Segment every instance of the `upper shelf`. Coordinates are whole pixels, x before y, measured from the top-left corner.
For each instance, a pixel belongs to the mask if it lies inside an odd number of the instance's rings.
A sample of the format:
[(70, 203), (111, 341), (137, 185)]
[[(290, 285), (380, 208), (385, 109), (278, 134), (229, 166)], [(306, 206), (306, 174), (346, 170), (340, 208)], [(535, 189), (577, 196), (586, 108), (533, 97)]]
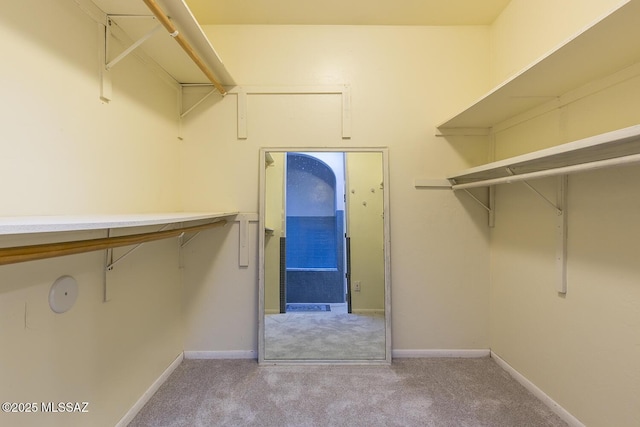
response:
[(454, 190), (475, 187), (481, 187), (539, 177), (566, 174), (578, 171), (640, 162), (640, 124), (626, 128), (594, 136), (488, 164), (469, 169), (448, 177)]
[(51, 232), (61, 232), (117, 228), (136, 227), (164, 224), (170, 224), (235, 216), (239, 212), (224, 212), (220, 213), (200, 212), (187, 213), (183, 212), (173, 213), (136, 214), (122, 215), (93, 215), (71, 216), (30, 216), (0, 217), (0, 235), (8, 235)]
[[(235, 83), (186, 4), (183, 0), (156, 0), (159, 5), (198, 55), (223, 85), (235, 87)], [(139, 47), (180, 84), (208, 84), (209, 80), (165, 29), (161, 29)], [(106, 14), (110, 20), (112, 26), (116, 25), (134, 42), (140, 39), (154, 28), (160, 24), (142, 1), (124, 0), (92, 0), (94, 4)]]
[(640, 61), (640, 0), (630, 0), (611, 13), (588, 27), (495, 88), (458, 114), (436, 126), (444, 134), (447, 129), (464, 128), (490, 128), (497, 124), (526, 111), (541, 105), (587, 83), (604, 77)]

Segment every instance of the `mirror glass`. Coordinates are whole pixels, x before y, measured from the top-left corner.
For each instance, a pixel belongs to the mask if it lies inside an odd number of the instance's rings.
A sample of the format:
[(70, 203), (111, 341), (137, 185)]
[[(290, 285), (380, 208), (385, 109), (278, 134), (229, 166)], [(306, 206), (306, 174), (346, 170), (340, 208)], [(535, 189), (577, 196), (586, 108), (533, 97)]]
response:
[(386, 149), (357, 149), (341, 151), (262, 149), (261, 154), (260, 221), (260, 270), (260, 295), (259, 362), (293, 362), (294, 361), (390, 363), (390, 297), (388, 228), (388, 174)]

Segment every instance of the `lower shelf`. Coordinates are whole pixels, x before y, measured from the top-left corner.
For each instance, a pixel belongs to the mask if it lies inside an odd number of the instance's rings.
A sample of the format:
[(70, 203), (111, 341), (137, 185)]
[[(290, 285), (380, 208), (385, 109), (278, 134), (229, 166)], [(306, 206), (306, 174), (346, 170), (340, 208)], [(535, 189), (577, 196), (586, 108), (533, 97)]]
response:
[(106, 215), (34, 216), (0, 217), (0, 235), (8, 235), (53, 232), (60, 232), (135, 227), (164, 224), (170, 224), (236, 216), (238, 212), (175, 212), (169, 213), (128, 214)]

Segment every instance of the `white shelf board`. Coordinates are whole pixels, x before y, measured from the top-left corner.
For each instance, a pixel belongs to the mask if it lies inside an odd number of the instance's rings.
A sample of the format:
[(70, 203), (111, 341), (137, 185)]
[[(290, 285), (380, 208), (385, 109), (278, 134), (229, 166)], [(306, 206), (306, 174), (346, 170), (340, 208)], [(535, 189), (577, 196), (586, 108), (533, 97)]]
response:
[(153, 225), (178, 223), (235, 216), (239, 212), (224, 212), (220, 213), (204, 212), (177, 212), (171, 213), (126, 214), (118, 215), (92, 215), (62, 216), (26, 216), (0, 217), (0, 235), (8, 235), (53, 232), (61, 232), (118, 228), (137, 227)]
[(489, 128), (521, 113), (544, 104), (590, 82), (607, 76), (640, 61), (640, 0), (629, 0), (609, 14), (587, 27), (498, 86), (456, 115), (437, 126), (441, 133), (446, 134), (446, 129), (469, 128)]
[(476, 167), (462, 171), (447, 177), (457, 185), (476, 183), (508, 177), (514, 178), (522, 175), (593, 163), (611, 159), (617, 159), (640, 154), (640, 124), (614, 131), (605, 133), (545, 149)]
[[(157, 0), (158, 4), (201, 58), (223, 85), (228, 86), (236, 86), (234, 81), (193, 15), (183, 0)], [(168, 33), (163, 27), (162, 29), (137, 48), (142, 50), (179, 83), (184, 84), (210, 84), (209, 80)], [(113, 22), (134, 42), (139, 39), (159, 23), (150, 11), (142, 1), (126, 0), (92, 0), (94, 4), (109, 16)]]

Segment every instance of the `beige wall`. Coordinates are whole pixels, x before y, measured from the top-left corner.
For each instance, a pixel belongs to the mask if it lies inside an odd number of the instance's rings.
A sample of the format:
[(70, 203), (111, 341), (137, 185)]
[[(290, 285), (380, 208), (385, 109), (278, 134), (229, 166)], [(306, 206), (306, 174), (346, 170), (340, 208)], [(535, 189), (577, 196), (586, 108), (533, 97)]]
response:
[[(488, 85), (487, 59), (489, 36), (487, 27), (435, 28), (405, 27), (225, 26), (204, 28), (237, 82), (249, 85), (300, 85), (351, 84), (352, 93), (352, 139), (341, 139), (341, 98), (336, 95), (248, 95), (248, 140), (236, 139), (236, 96), (231, 94), (222, 99), (209, 99), (184, 119), (185, 176), (185, 209), (215, 209), (229, 205), (241, 211), (256, 212), (258, 207), (259, 147), (390, 147), (391, 248), (393, 348), (398, 349), (488, 348), (488, 233), (485, 213), (470, 200), (447, 192), (414, 189), (413, 180), (418, 177), (438, 177), (487, 159), (486, 145), (461, 141), (451, 144), (434, 136), (434, 123), (479, 95)], [(249, 324), (246, 319), (255, 319), (257, 308), (257, 280), (233, 263), (218, 266), (209, 278), (193, 278), (200, 281), (186, 284), (213, 293), (233, 285), (233, 298), (214, 300), (191, 314), (196, 320), (187, 327), (186, 349), (206, 349), (213, 351), (226, 349), (228, 342), (215, 339), (233, 324), (239, 351), (256, 349), (257, 322)], [(211, 322), (213, 312), (225, 322)], [(229, 251), (238, 251), (230, 240)]]
[[(98, 101), (97, 55), (99, 42), (96, 25), (71, 2), (23, 1), (4, 4), (0, 28), (3, 136), (0, 155), (1, 215), (212, 210), (258, 211), (259, 147), (389, 147), (391, 204), (393, 349), (456, 349), (489, 347), (587, 425), (629, 425), (638, 418), (640, 293), (637, 261), (638, 167), (631, 167), (574, 175), (569, 182), (569, 292), (559, 298), (552, 283), (554, 243), (552, 212), (537, 198), (516, 185), (498, 187), (496, 227), (491, 233), (491, 252), (485, 212), (464, 196), (446, 191), (414, 189), (413, 178), (441, 178), (448, 173), (487, 161), (488, 141), (433, 136), (433, 126), (582, 27), (620, 1), (569, 1), (561, 8), (555, 2), (514, 0), (491, 30), (484, 27), (209, 27), (205, 29), (238, 82), (253, 85), (296, 85), (351, 84), (353, 138), (341, 139), (341, 99), (335, 95), (249, 95), (247, 140), (236, 139), (236, 97), (210, 98), (183, 120), (184, 142), (177, 142), (176, 92), (131, 56), (113, 69), (114, 99), (109, 105)], [(90, 400), (90, 413), (80, 418), (32, 416), (24, 424), (113, 425), (182, 350), (219, 351), (254, 351), (257, 347), (257, 223), (250, 224), (250, 267), (238, 268), (238, 223), (202, 234), (185, 249), (183, 270), (179, 270), (176, 241), (147, 245), (110, 272), (111, 302), (102, 303), (102, 252), (0, 268), (0, 388), (5, 400), (26, 401)], [(640, 80), (635, 78), (495, 135), (495, 156), (500, 158), (637, 123)], [(53, 315), (47, 303), (49, 285), (62, 274), (73, 274), (80, 283), (80, 299), (69, 313)], [(1, 246), (32, 243), (59, 236), (1, 238)], [(98, 232), (68, 234), (63, 237), (98, 237)], [(550, 193), (550, 181), (536, 184)], [(0, 424), (14, 414), (0, 414)]]
[(492, 85), (496, 85), (509, 78), (570, 39), (583, 29), (629, 0), (512, 0), (491, 27), (491, 75)]
[[(569, 181), (568, 222), (568, 291), (565, 297), (555, 292), (555, 214), (540, 198), (520, 184), (505, 185), (497, 187), (496, 226), (491, 235), (491, 349), (587, 426), (635, 426), (640, 418), (640, 346), (640, 288), (638, 280), (640, 270), (636, 254), (640, 253), (640, 234), (637, 221), (640, 211), (638, 183), (640, 168), (633, 166), (571, 175)], [(495, 135), (497, 159), (507, 157), (638, 123), (640, 77), (635, 77)], [(544, 2), (536, 2), (537, 14), (504, 14), (498, 24), (508, 29), (509, 39), (494, 32), (503, 48), (496, 65), (508, 74), (504, 65), (514, 59), (510, 54), (518, 51), (524, 62), (534, 60), (525, 56), (539, 54), (538, 41), (525, 42), (523, 33), (544, 23), (555, 12), (561, 12), (556, 3), (544, 9)], [(539, 31), (542, 49), (584, 24), (573, 22), (573, 16), (582, 16), (581, 21), (587, 22), (618, 2), (581, 2), (552, 17), (559, 29), (552, 36)], [(552, 178), (531, 182), (551, 198), (555, 197)], [(510, 12), (523, 8), (527, 2), (513, 1), (509, 8)]]
[(272, 152), (271, 155), (274, 161), (272, 164), (266, 167), (265, 200), (266, 205), (265, 210), (265, 223), (266, 227), (273, 229), (273, 233), (265, 235), (265, 248), (264, 252), (265, 262), (265, 313), (280, 313), (280, 238), (284, 236), (284, 175), (285, 153), (281, 152)]
[[(0, 18), (0, 47), (4, 64), (0, 68), (2, 137), (0, 141), (0, 215), (32, 215), (171, 211), (180, 209), (179, 156), (176, 90), (156, 78), (139, 60), (130, 56), (113, 69), (113, 101), (108, 105), (99, 100), (98, 61), (98, 27), (71, 1), (24, 1), (3, 3)], [(0, 414), (0, 425), (113, 426), (183, 350), (183, 331), (177, 241), (169, 240), (146, 245), (118, 264), (107, 280), (112, 301), (103, 303), (104, 252), (99, 252), (0, 267), (0, 393), (3, 401), (28, 402), (89, 401), (89, 414)], [(79, 281), (78, 303), (65, 314), (54, 314), (48, 306), (49, 289), (54, 280), (67, 273)], [(0, 237), (0, 247), (59, 240), (105, 237), (104, 231), (57, 235)]]
[(179, 164), (176, 159), (180, 151), (177, 121), (176, 91), (160, 81), (133, 56), (113, 68), (113, 101), (108, 105), (99, 100), (98, 60), (98, 27), (72, 2), (47, 2), (25, 1), (3, 5), (1, 33), (2, 50), (8, 65), (1, 70), (3, 90), (2, 112), (3, 132), (0, 171), (2, 182), (14, 185), (2, 185), (2, 215), (65, 214), (171, 211), (180, 207)]
[[(361, 312), (375, 311), (383, 313), (385, 308), (385, 281), (384, 224), (384, 186), (382, 153), (347, 153), (346, 158), (347, 180), (347, 224), (351, 245), (351, 287), (352, 311), (356, 313)], [(360, 282), (360, 291), (355, 291), (355, 282)]]

